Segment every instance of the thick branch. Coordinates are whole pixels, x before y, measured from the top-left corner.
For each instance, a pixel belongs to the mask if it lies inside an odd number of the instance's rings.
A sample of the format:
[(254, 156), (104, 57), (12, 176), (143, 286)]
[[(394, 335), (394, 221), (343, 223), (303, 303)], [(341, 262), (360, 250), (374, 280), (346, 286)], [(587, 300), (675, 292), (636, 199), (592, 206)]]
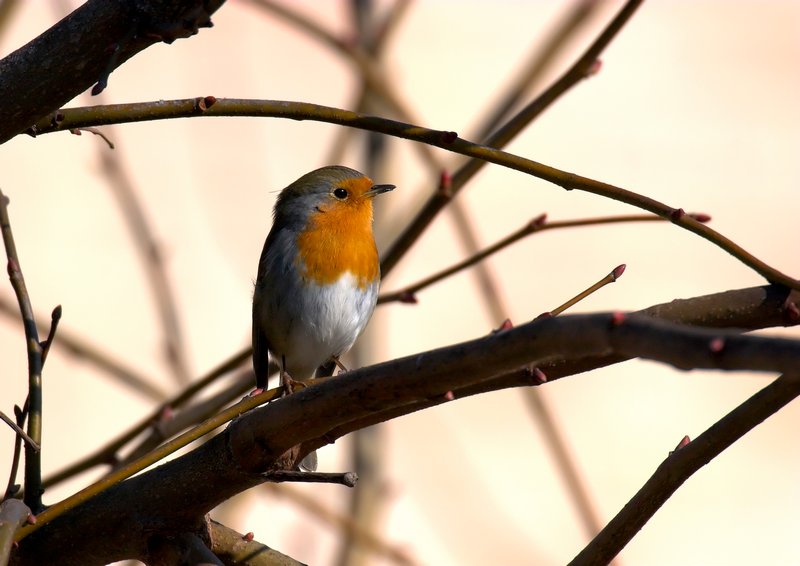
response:
[(134, 55), (155, 43), (162, 41), (168, 42), (197, 33), (199, 27), (211, 26), (210, 15), (220, 7), (223, 0), (90, 0), (37, 38), (0, 61), (0, 98), (3, 102), (3, 119), (0, 123), (0, 144), (28, 128), (41, 117), (63, 105), (96, 83), (101, 91), (111, 72)]
[[(741, 369), (782, 372), (800, 365), (800, 341), (744, 335), (722, 331), (689, 328), (644, 317), (602, 314), (539, 320), (498, 334), (353, 371), (321, 382), (241, 416), (226, 431), (186, 455), (115, 486), (36, 530), (37, 526), (26, 527), (22, 539), (17, 564), (36, 564), (57, 552), (64, 564), (94, 564), (145, 554), (147, 532), (165, 528), (192, 532), (199, 518), (222, 501), (265, 480), (263, 471), (292, 468), (307, 451), (358, 428), (446, 401), (450, 392), (481, 386), (498, 376), (556, 359), (578, 360), (591, 356), (648, 357), (683, 367)], [(99, 534), (91, 540), (79, 535), (87, 531)], [(509, 385), (495, 379), (493, 390)], [(536, 383), (536, 374), (532, 373), (526, 383)]]

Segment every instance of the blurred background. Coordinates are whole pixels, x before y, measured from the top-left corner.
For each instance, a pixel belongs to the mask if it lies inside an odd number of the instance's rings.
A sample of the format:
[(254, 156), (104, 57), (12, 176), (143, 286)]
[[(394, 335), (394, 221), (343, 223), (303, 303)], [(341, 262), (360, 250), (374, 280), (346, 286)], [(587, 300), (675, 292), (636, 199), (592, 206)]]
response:
[[(64, 305), (61, 329), (141, 374), (151, 389), (126, 385), (55, 345), (45, 368), (43, 462), (46, 474), (61, 469), (130, 427), (191, 380), (196, 379), (249, 344), (252, 285), (277, 192), (302, 174), (332, 160), (364, 170), (366, 136), (330, 125), (274, 119), (206, 118), (104, 127), (116, 150), (89, 133), (19, 136), (0, 148), (0, 186), (11, 199), (10, 214), (24, 275), (35, 309), (45, 317), (56, 304)], [(800, 1), (646, 1), (602, 56), (601, 71), (563, 96), (507, 147), (515, 154), (635, 191), (676, 207), (712, 215), (711, 226), (783, 272), (799, 276), (797, 194), (800, 177)], [(353, 463), (355, 440), (349, 437), (320, 451), (321, 471), (361, 470), (363, 493), (376, 493), (359, 528), (350, 520), (353, 492), (338, 486), (295, 485), (252, 489), (211, 513), (214, 518), (306, 563), (321, 564), (563, 564), (588, 542), (591, 517), (577, 509), (524, 391), (509, 390), (459, 401), (390, 422), (358, 440), (362, 463)], [(471, 270), (419, 293), (417, 305), (381, 305), (350, 364), (363, 365), (482, 336), (508, 318), (519, 324), (555, 307), (623, 262), (629, 266), (623, 278), (580, 304), (574, 312), (638, 309), (668, 301), (764, 283), (758, 275), (706, 241), (663, 222), (553, 231), (533, 236), (490, 258), (484, 265), (496, 286), (494, 311)], [(685, 434), (695, 437), (774, 378), (770, 375), (682, 372), (637, 360), (537, 388), (584, 482), (596, 521), (603, 525), (626, 503)], [(403, 5), (381, 0), (371, 6), (375, 19), (399, 11), (380, 58), (385, 87), (407, 108), (414, 122), (474, 139), (487, 116), (578, 3), (537, 1), (465, 2), (431, 0)], [(796, 443), (800, 406), (794, 403), (753, 431), (689, 480), (619, 556), (620, 564), (796, 564), (800, 555), (800, 455)], [(190, 39), (151, 47), (115, 71), (101, 97), (79, 96), (71, 106), (205, 96), (296, 100), (355, 110), (362, 86), (358, 65), (263, 2), (230, 0), (213, 17), (215, 26)], [(398, 289), (470, 255), (463, 225), (484, 248), (544, 212), (551, 221), (638, 212), (627, 206), (489, 165), (458, 195), (459, 214), (443, 213), (384, 281), (384, 290)], [(374, 180), (399, 187), (377, 203), (376, 228), (384, 251), (439, 181), (412, 141), (387, 139)], [(522, 99), (527, 103), (576, 59), (623, 4), (610, 0), (587, 4), (570, 37)], [(79, 2), (19, 2), (0, 30), (0, 53), (8, 54), (63, 17)], [(0, 339), (4, 392), (0, 409), (10, 415), (26, 395), (26, 353), (19, 318), (2, 313)], [(132, 196), (138, 202), (165, 269), (178, 326), (167, 331), (131, 227)], [(280, 5), (352, 46), (358, 44), (358, 25), (350, 1), (283, 1)], [(96, 468), (46, 492), (44, 502), (54, 502), (100, 476)], [(10, 468), (13, 433), (0, 428), (0, 471)], [(464, 159), (434, 148), (433, 157), (452, 172)], [(183, 370), (166, 359), (165, 335), (177, 346)], [(352, 529), (367, 546), (341, 550)], [(14, 305), (12, 288), (3, 283), (0, 299)], [(768, 331), (800, 338), (797, 328)], [(396, 118), (384, 105), (369, 111)], [(130, 192), (119, 193), (120, 173)]]

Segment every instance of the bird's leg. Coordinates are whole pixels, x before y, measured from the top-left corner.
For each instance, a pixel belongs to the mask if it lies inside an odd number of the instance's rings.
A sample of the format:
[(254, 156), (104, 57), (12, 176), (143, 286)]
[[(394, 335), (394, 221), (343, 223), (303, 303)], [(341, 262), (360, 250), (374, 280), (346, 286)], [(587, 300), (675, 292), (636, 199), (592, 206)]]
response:
[(306, 388), (306, 384), (300, 381), (294, 380), (285, 370), (285, 357), (281, 356), (280, 385), (284, 391), (283, 395), (288, 395), (294, 393), (298, 389)]
[(338, 356), (332, 356), (332, 359), (336, 366), (339, 368), (340, 372), (345, 372), (349, 371), (343, 364), (340, 360)]

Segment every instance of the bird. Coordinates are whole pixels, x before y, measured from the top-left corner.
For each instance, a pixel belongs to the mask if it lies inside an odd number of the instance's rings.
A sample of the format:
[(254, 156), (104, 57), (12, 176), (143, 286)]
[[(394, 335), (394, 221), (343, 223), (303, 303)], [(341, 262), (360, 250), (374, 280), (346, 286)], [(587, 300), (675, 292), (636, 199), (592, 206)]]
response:
[(256, 392), (266, 388), (270, 355), (279, 364), (281, 385), (285, 387), (312, 379), (315, 375), (332, 374), (334, 363), (345, 370), (338, 358), (349, 350), (364, 330), (375, 309), (380, 281), (379, 259), (373, 233), (373, 198), (395, 189), (393, 184), (376, 184), (366, 175), (348, 167), (336, 165), (319, 168), (304, 175), (279, 192), (273, 212), (273, 222), (260, 257), (253, 296), (252, 329), (253, 365), (256, 378)]

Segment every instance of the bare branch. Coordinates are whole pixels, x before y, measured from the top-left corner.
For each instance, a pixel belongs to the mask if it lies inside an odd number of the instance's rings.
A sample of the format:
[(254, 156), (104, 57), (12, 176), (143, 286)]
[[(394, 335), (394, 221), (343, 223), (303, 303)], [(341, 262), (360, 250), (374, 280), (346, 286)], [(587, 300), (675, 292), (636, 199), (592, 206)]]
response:
[(126, 0), (90, 0), (32, 41), (0, 61), (0, 98), (4, 105), (4, 118), (0, 124), (0, 143), (4, 143), (29, 127), (48, 112), (58, 108), (93, 85), (104, 87), (111, 72), (137, 53), (154, 44), (162, 41), (170, 43), (176, 39), (194, 35), (200, 27), (211, 27), (210, 15), (220, 7), (224, 0), (145, 0), (134, 2)]
[[(266, 116), (326, 122), (383, 133), (432, 145), (519, 171), (550, 182), (568, 190), (573, 189), (592, 193), (648, 211), (700, 236), (726, 251), (771, 282), (781, 284), (794, 289), (800, 289), (800, 281), (783, 273), (754, 256), (737, 244), (684, 211), (631, 191), (549, 166), (487, 146), (478, 144), (459, 138), (455, 132), (433, 130), (414, 125), (319, 105), (281, 101), (229, 99), (213, 99), (211, 106), (207, 98), (78, 108), (60, 111), (63, 119), (57, 128), (50, 128), (47, 122), (40, 122), (41, 132), (80, 126), (198, 116)], [(457, 186), (453, 176), (453, 187)]]
[[(59, 327), (59, 339), (54, 343), (56, 348), (84, 361), (95, 365), (98, 369), (127, 386), (133, 391), (154, 401), (160, 401), (166, 398), (166, 393), (152, 383), (154, 379), (145, 376), (112, 357), (100, 348), (72, 333), (67, 329)], [(4, 297), (0, 296), (0, 312), (10, 318), (18, 315), (18, 311), (11, 302)], [(36, 316), (37, 324), (43, 326), (44, 317)]]
[[(73, 533), (94, 531), (107, 521), (117, 528), (106, 536), (104, 560), (124, 558), (123, 544), (136, 544), (137, 534), (148, 530), (148, 524), (169, 524), (178, 531), (232, 495), (264, 481), (264, 471), (292, 468), (310, 451), (356, 429), (449, 400), (466, 388), (479, 386), (497, 376), (554, 359), (582, 359), (595, 355), (640, 356), (685, 368), (716, 368), (782, 372), (800, 365), (800, 341), (738, 334), (727, 331), (691, 328), (639, 316), (600, 314), (542, 319), (486, 337), (348, 372), (333, 379), (322, 379), (300, 391), (241, 415), (222, 433), (191, 452), (122, 483), (115, 483), (123, 474), (116, 472), (92, 488), (47, 509), (38, 518), (38, 523), (20, 530), (21, 550), (29, 561), (56, 543), (63, 563), (69, 564), (88, 551)], [(246, 399), (196, 430), (165, 445), (137, 464), (139, 471), (187, 441), (199, 437), (236, 413), (247, 410), (270, 397), (264, 394)], [(541, 383), (532, 372), (527, 384)], [(64, 550), (58, 540), (70, 541)], [(495, 381), (495, 390), (505, 384)], [(126, 543), (115, 537), (125, 536)]]
[(690, 477), (744, 435), (800, 395), (800, 374), (781, 376), (725, 416), (693, 441), (684, 440), (659, 466), (653, 475), (636, 494), (598, 535), (570, 562), (571, 566), (605, 565), (611, 561), (680, 486)]
[(35, 514), (42, 510), (41, 492), (41, 454), (40, 450), (42, 434), (42, 349), (30, 299), (23, 276), (8, 213), (9, 199), (0, 190), (0, 229), (4, 243), (7, 260), (8, 274), (17, 299), (26, 337), (28, 365), (28, 434), (31, 440), (25, 447), (25, 503)]
[(244, 535), (213, 520), (207, 520), (207, 530), (210, 540), (209, 545), (212, 551), (227, 564), (254, 566), (304, 566), (303, 564), (255, 540), (252, 532)]
[(40, 451), (40, 446), (19, 426), (10, 418), (4, 412), (0, 411), (0, 419), (5, 422), (8, 426), (14, 430), (17, 435), (23, 439), (28, 446), (36, 452)]

